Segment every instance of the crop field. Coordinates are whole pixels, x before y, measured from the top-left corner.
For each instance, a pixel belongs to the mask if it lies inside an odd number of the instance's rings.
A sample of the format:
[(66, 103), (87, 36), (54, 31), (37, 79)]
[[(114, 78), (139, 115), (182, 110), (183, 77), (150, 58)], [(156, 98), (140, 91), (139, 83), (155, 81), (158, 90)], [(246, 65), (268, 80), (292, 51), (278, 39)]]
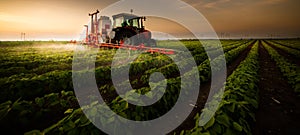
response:
[[(168, 134), (199, 134), (212, 135), (225, 134), (229, 135), (254, 134), (300, 134), (300, 39), (257, 40), (243, 39), (240, 40), (221, 40), (222, 48), (220, 48), (213, 44), (213, 40), (206, 40), (202, 42), (191, 40), (185, 40), (181, 41), (192, 55), (197, 67), (199, 74), (200, 85), (197, 103), (188, 105), (194, 109), (181, 125)], [(72, 77), (74, 64), (74, 51), (78, 48), (90, 49), (90, 47), (63, 42), (11, 41), (0, 41), (0, 125), (2, 133), (19, 134), (81, 134), (105, 134), (100, 130), (87, 118), (77, 100)], [(95, 68), (93, 68), (98, 89), (106, 104), (117, 114), (127, 119), (138, 121), (152, 120), (164, 115), (174, 106), (177, 101), (181, 86), (181, 77), (186, 76), (190, 73), (188, 68), (181, 76), (178, 67), (168, 55), (153, 53), (145, 53), (141, 54), (129, 64), (129, 81), (122, 77), (118, 79), (117, 87), (126, 87), (125, 83), (130, 83), (134, 92), (153, 96), (150, 90), (154, 87), (159, 87), (159, 82), (149, 85), (149, 79), (153, 73), (159, 72), (163, 74), (167, 82), (164, 95), (154, 104), (147, 106), (136, 106), (129, 103), (119, 96), (115, 89), (116, 84), (112, 82), (111, 65), (118, 50), (100, 48), (95, 53)], [(218, 63), (221, 57), (226, 57), (226, 82), (219, 82), (217, 86), (212, 86), (215, 90), (212, 100), (208, 101), (212, 81), (211, 77), (212, 71), (222, 70), (217, 64), (211, 67), (210, 63)], [(98, 102), (94, 95), (90, 93), (85, 93), (92, 104), (87, 104), (84, 109), (96, 118), (100, 117), (95, 108), (102, 110), (108, 109)], [(213, 111), (208, 108), (203, 108), (207, 105), (215, 105), (219, 97), (222, 99), (211, 119), (203, 126), (198, 126), (201, 113), (209, 114)], [(177, 45), (171, 41), (158, 41), (158, 47), (178, 49)], [(101, 125), (112, 127), (117, 119), (108, 115), (105, 119), (101, 119)], [(116, 70), (122, 72), (127, 65), (122, 63), (128, 57), (119, 57)], [(185, 60), (177, 62), (183, 67), (187, 67), (190, 63)], [(127, 55), (134, 55), (135, 51), (127, 50)], [(90, 57), (90, 54), (80, 54), (83, 58)], [(181, 57), (179, 53), (174, 57)], [(223, 49), (224, 54), (219, 53)], [(212, 57), (208, 57), (208, 52)], [(188, 84), (183, 86), (188, 87)]]

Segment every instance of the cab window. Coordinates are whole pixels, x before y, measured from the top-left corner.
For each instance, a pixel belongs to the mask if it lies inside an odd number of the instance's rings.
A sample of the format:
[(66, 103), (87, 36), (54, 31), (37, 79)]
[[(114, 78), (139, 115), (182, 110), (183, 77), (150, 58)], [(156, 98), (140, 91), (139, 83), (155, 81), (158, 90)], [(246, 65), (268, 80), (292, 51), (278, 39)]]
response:
[(118, 17), (120, 18), (116, 18), (114, 22), (114, 28), (121, 27), (122, 27), (122, 23), (124, 22), (124, 18), (122, 17)]
[(133, 19), (132, 22), (132, 26), (135, 27), (140, 28), (139, 24), (139, 20), (138, 22), (139, 19)]

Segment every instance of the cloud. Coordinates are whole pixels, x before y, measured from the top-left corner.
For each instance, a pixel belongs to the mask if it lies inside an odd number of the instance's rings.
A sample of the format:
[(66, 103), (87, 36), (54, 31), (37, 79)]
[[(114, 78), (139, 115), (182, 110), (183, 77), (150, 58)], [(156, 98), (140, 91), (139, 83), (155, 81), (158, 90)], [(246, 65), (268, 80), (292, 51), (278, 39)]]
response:
[(198, 9), (217, 9), (221, 7), (225, 4), (232, 3), (230, 4), (234, 4), (235, 3), (231, 0), (204, 0), (200, 1), (192, 0), (183, 0), (186, 2), (190, 5)]
[(215, 0), (217, 1), (208, 2), (203, 4), (203, 7), (206, 8), (216, 8), (225, 3), (231, 2), (231, 0)]
[(258, 3), (262, 5), (271, 5), (278, 4), (289, 1), (287, 0), (260, 0)]

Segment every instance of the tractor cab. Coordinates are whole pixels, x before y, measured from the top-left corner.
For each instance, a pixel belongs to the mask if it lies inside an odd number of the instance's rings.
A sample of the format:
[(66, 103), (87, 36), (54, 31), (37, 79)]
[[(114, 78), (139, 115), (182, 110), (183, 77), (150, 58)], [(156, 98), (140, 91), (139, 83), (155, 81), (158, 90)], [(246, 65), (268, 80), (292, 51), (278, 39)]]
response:
[(137, 45), (144, 44), (147, 46), (156, 46), (156, 44), (155, 40), (151, 39), (152, 36), (150, 31), (146, 30), (144, 26), (144, 22), (146, 19), (146, 17), (141, 17), (136, 15), (125, 13), (119, 13), (121, 14), (114, 15), (112, 16), (113, 20), (113, 28), (110, 34), (109, 39), (109, 43), (122, 44), (133, 45)]
[(113, 28), (124, 27), (131, 27), (135, 29), (144, 29), (143, 21), (145, 21), (145, 17), (140, 17), (132, 14), (122, 13), (120, 14), (119, 14), (112, 16), (113, 18)]
[[(109, 17), (105, 16), (100, 16), (100, 17), (99, 21), (97, 18), (97, 14), (100, 12), (97, 9), (97, 11), (89, 15), (91, 18), (91, 25), (85, 25), (86, 29), (86, 34), (85, 43), (88, 44), (98, 44), (100, 39), (100, 42), (103, 42), (111, 44), (120, 45), (124, 45), (147, 46), (152, 47), (156, 46), (156, 42), (152, 37), (152, 33), (148, 30), (145, 29), (144, 24), (144, 20), (145, 22), (147, 18), (127, 13), (123, 13), (117, 14), (112, 16), (113, 20), (113, 24), (111, 27), (111, 20)], [(90, 34), (89, 31), (89, 27), (90, 29)], [(95, 21), (94, 19), (95, 16)]]

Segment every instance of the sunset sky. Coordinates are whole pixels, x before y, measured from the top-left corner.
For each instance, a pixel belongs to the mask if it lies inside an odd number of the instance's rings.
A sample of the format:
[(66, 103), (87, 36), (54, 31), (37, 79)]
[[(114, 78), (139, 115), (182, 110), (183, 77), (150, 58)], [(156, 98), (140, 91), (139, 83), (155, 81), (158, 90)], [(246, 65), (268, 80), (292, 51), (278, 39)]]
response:
[[(94, 12), (97, 9), (101, 10), (111, 4), (119, 1), (115, 0), (0, 0), (0, 40), (20, 40), (22, 32), (26, 33), (26, 40), (78, 40), (83, 30), (83, 26), (89, 22), (89, 18), (88, 13)], [(267, 37), (271, 36), (286, 37), (300, 37), (300, 0), (182, 0), (191, 5), (204, 15), (209, 22), (218, 34), (224, 33), (224, 35), (234, 37)], [(165, 25), (171, 22), (154, 18), (149, 20), (146, 27), (151, 30), (159, 30), (184, 37), (185, 29), (175, 24)], [(128, 7), (128, 12), (132, 7)]]

